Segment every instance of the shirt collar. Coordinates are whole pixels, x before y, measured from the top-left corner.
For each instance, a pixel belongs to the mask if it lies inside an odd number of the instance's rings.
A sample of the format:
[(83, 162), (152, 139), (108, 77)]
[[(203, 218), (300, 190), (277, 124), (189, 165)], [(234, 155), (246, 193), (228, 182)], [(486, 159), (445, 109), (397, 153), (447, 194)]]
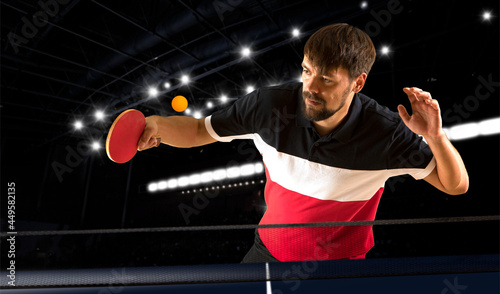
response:
[[(331, 133), (323, 137), (328, 140), (335, 139), (341, 142), (345, 143), (349, 141), (353, 134), (360, 116), (362, 106), (359, 98), (359, 94), (355, 93), (352, 101), (347, 115), (343, 122)], [(296, 122), (297, 126), (301, 127), (314, 128), (313, 123), (305, 118), (302, 113), (302, 87), (300, 87), (298, 95), (298, 103), (296, 115), (297, 119)]]

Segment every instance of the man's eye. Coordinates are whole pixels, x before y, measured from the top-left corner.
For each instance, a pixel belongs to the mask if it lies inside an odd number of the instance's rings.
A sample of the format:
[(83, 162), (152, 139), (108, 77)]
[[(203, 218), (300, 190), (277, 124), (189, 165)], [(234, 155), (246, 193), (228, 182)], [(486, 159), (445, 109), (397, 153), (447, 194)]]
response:
[(303, 72), (307, 74), (309, 74), (309, 70), (308, 70), (304, 68), (303, 67)]
[(332, 82), (330, 79), (324, 78), (323, 79), (325, 83), (329, 83)]

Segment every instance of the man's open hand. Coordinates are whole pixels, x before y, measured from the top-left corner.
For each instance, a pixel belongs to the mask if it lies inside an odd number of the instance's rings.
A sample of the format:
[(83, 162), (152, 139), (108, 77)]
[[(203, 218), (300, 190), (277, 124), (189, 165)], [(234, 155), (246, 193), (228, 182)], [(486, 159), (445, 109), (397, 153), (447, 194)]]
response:
[(412, 110), (412, 115), (410, 116), (403, 105), (398, 105), (398, 111), (400, 116), (407, 127), (416, 134), (431, 138), (443, 135), (442, 125), (439, 105), (437, 100), (433, 99), (432, 98), (430, 93), (415, 87), (410, 88), (404, 88), (403, 90), (408, 96)]

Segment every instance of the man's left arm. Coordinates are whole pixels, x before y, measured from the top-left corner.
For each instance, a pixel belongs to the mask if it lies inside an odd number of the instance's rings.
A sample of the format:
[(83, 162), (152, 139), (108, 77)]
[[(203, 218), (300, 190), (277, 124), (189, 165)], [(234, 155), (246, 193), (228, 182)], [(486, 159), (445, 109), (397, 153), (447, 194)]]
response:
[(436, 161), (436, 166), (432, 172), (424, 179), (429, 183), (438, 189), (450, 195), (457, 195), (466, 193), (469, 185), (469, 181), (467, 172), (461, 156), (448, 139), (443, 130), (441, 124), (441, 118), (439, 105), (437, 101), (431, 97), (430, 93), (414, 87), (412, 88), (404, 88), (403, 91), (407, 94), (411, 104), (412, 110), (412, 116), (409, 115), (404, 106), (400, 105), (398, 107), (399, 114), (407, 127), (416, 134), (422, 135), (428, 144), (433, 154)]

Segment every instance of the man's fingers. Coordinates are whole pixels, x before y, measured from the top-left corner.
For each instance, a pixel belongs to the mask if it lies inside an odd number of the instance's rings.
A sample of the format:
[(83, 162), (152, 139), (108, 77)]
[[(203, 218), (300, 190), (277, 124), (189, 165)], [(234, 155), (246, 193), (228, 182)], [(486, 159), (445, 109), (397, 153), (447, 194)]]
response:
[(410, 92), (422, 92), (423, 90), (417, 87), (405, 87), (403, 90)]
[(414, 89), (415, 89), (414, 87), (412, 88), (407, 87), (403, 89), (403, 90), (407, 95), (409, 99), (410, 103), (412, 103), (419, 100)]
[(428, 102), (425, 102), (431, 105), (433, 109), (438, 110), (439, 110), (439, 104), (437, 100), (435, 99), (429, 99)]
[(430, 93), (419, 88), (415, 87), (407, 87), (402, 90), (408, 95), (408, 96), (411, 103), (415, 102), (416, 101), (422, 101), (426, 103), (427, 104), (431, 104), (432, 108), (438, 109), (438, 105), (437, 100), (433, 99)]
[(429, 92), (421, 90), (417, 88), (416, 89), (420, 90), (417, 92), (415, 92), (416, 98), (417, 96), (418, 101), (422, 101), (426, 104), (431, 106), (433, 109), (438, 110), (439, 110), (439, 104), (437, 100), (432, 98), (431, 94)]
[[(157, 140), (152, 140), (155, 138), (160, 136), (157, 136), (158, 129), (156, 123), (152, 117), (147, 117), (146, 120), (146, 124), (143, 133), (140, 138), (139, 141), (139, 147), (140, 149), (144, 149), (153, 141), (156, 145), (156, 141)], [(151, 146), (150, 146), (147, 148), (151, 148)]]
[(155, 136), (154, 138), (155, 140), (154, 145), (155, 143), (154, 147), (159, 147), (161, 143), (161, 138), (159, 136)]
[(421, 100), (422, 100), (426, 102), (430, 102), (432, 99), (432, 97), (430, 93), (425, 91), (420, 91), (416, 93), (416, 94), (420, 101)]
[(398, 112), (400, 116), (405, 124), (409, 121), (410, 117), (406, 109), (403, 105), (398, 105)]
[(156, 143), (156, 139), (152, 138), (151, 138), (146, 142), (140, 142), (138, 147), (138, 151), (143, 151), (152, 148)]
[(151, 135), (150, 137), (149, 132), (145, 132), (141, 138), (138, 145), (138, 151), (141, 151), (155, 147), (156, 147), (160, 146), (161, 142), (161, 137), (160, 139), (159, 135)]
[(139, 140), (139, 148), (143, 149), (144, 148), (146, 147), (152, 138), (154, 133), (154, 131), (150, 129), (146, 128), (145, 129)]

